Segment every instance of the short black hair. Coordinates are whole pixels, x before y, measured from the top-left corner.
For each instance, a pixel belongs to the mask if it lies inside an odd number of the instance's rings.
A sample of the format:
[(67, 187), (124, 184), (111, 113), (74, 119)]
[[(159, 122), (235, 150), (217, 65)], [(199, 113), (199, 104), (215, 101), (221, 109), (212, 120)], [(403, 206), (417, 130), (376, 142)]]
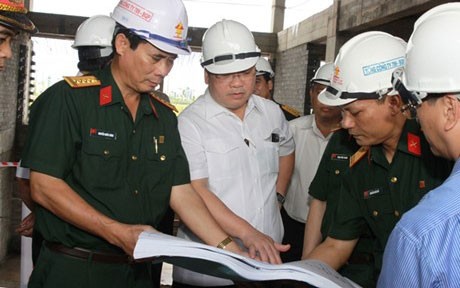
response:
[(77, 65), (80, 71), (86, 71), (91, 72), (96, 71), (102, 69), (107, 66), (110, 62), (112, 58), (112, 54), (109, 56), (92, 59), (84, 59), (79, 61)]
[(137, 49), (140, 43), (144, 43), (147, 41), (146, 40), (140, 37), (134, 33), (134, 32), (127, 28), (117, 23), (115, 27), (114, 34), (112, 41), (112, 48), (113, 46), (115, 51), (115, 39), (118, 34), (124, 34), (126, 37), (130, 42), (130, 48), (133, 50)]

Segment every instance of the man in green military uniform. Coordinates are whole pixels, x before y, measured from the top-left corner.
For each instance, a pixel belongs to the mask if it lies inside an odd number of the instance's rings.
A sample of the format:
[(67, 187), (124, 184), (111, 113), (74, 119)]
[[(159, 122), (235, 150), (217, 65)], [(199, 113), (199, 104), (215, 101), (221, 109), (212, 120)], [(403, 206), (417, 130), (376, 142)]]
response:
[(181, 145), (175, 115), (167, 104), (149, 94), (170, 71), (177, 54), (189, 54), (189, 49), (186, 43), (187, 17), (184, 5), (180, 0), (160, 1), (135, 0), (127, 1), (121, 0), (111, 16), (118, 22), (114, 35), (114, 56), (111, 65), (91, 76), (71, 77), (54, 85), (42, 94), (34, 104), (31, 113), (30, 132), (22, 163), (31, 169), (32, 198), (36, 203), (36, 228), (44, 235), (45, 242), (29, 282), (30, 287), (152, 287), (149, 263), (135, 263), (131, 261), (138, 235), (144, 231), (154, 231), (169, 204), (189, 227), (205, 242), (213, 245), (226, 244), (225, 248), (241, 254), (240, 249), (213, 219), (199, 195), (191, 188), (187, 161)]
[[(304, 238), (304, 243), (302, 259), (308, 258), (309, 253), (323, 241), (325, 240), (331, 225), (339, 197), (339, 193), (342, 181), (342, 177), (349, 168), (349, 162), (352, 155), (359, 150), (359, 146), (349, 134), (347, 130), (342, 129), (334, 133), (329, 142), (324, 153), (315, 176), (309, 188), (309, 193), (312, 197), (308, 214)], [(376, 280), (374, 277), (374, 263), (373, 250), (374, 238), (367, 227), (366, 227), (360, 236), (358, 242), (346, 264), (339, 269), (340, 274), (350, 279), (363, 287), (374, 287)]]
[(335, 70), (331, 86), (319, 96), (320, 101), (328, 105), (342, 106), (342, 125), (361, 147), (350, 159), (348, 171), (343, 175), (341, 188), (335, 213), (325, 241), (317, 247), (309, 254), (308, 258), (321, 260), (337, 270), (348, 261), (361, 235), (368, 228), (375, 239), (373, 242), (374, 272), (376, 280), (381, 266), (381, 259), (388, 236), (403, 213), (415, 206), (424, 194), (441, 183), (447, 177), (451, 167), (450, 163), (432, 154), (416, 122), (408, 120), (401, 110), (403, 103), (400, 96), (391, 91), (391, 74), (394, 69), (404, 65), (405, 42), (384, 32), (366, 32), (354, 37), (342, 46), (335, 62)]

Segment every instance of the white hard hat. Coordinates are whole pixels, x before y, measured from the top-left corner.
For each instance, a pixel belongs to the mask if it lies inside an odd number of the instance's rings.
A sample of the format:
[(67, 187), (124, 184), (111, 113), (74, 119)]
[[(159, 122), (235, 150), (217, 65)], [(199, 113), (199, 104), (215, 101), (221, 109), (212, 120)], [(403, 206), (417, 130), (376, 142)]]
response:
[[(406, 65), (404, 69), (395, 73), (395, 87), (406, 100), (410, 100), (413, 104), (418, 103), (430, 93), (439, 93), (460, 92), (460, 74), (457, 69), (460, 65), (460, 2), (440, 5), (424, 13), (416, 22), (414, 26), (414, 30), (409, 40), (406, 55)], [(398, 83), (398, 78), (400, 78), (404, 87)], [(407, 90), (413, 92), (406, 94)]]
[(172, 54), (190, 54), (190, 49), (187, 43), (188, 17), (185, 7), (181, 0), (121, 0), (115, 8), (111, 16), (119, 24), (127, 28), (159, 49)]
[(115, 26), (115, 21), (111, 17), (103, 15), (97, 15), (91, 17), (87, 19), (79, 26), (75, 35), (75, 40), (72, 46), (72, 48), (78, 49), (79, 47), (96, 46), (101, 47), (100, 52), (100, 57), (104, 57), (109, 56), (112, 52), (112, 43), (113, 34)]
[(323, 104), (331, 106), (338, 106), (345, 105), (359, 99), (378, 99), (390, 91), (392, 87), (392, 73), (396, 68), (405, 66), (405, 58), (406, 42), (385, 32), (372, 31), (360, 34), (347, 41), (341, 48), (334, 62), (334, 69), (331, 84), (326, 90), (319, 94), (318, 98)]
[(241, 23), (231, 20), (223, 20), (216, 23), (205, 32), (202, 43), (202, 54), (201, 65), (212, 74), (222, 74), (233, 73), (245, 70), (255, 66), (260, 56), (260, 51), (256, 44), (253, 36), (249, 29)]
[(318, 68), (314, 76), (311, 80), (310, 82), (313, 83), (318, 83), (327, 86), (331, 85), (330, 84), (334, 69), (334, 63), (326, 63)]
[(271, 67), (270, 63), (265, 58), (261, 57), (260, 57), (257, 62), (256, 65), (256, 74), (257, 76), (267, 74), (271, 77), (269, 78), (273, 78), (275, 74)]

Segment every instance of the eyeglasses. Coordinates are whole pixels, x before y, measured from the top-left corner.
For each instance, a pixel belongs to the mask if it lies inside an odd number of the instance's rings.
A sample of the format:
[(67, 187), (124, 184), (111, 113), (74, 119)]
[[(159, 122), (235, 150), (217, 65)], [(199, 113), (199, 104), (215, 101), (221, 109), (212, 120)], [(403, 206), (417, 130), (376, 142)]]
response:
[(254, 80), (255, 72), (255, 71), (254, 67), (250, 68), (250, 69), (235, 73), (219, 74), (214, 74), (210, 73), (214, 78), (221, 82), (228, 83), (232, 82), (233, 81), (237, 78), (241, 81), (245, 82), (250, 80)]

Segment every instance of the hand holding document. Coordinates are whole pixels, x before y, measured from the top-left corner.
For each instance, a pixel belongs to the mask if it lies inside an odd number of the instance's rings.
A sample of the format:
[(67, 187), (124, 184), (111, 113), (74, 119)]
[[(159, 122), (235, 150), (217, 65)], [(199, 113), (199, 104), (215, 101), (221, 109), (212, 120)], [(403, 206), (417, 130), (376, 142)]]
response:
[(307, 283), (316, 287), (339, 288), (355, 288), (360, 286), (348, 279), (343, 277), (327, 265), (319, 261), (313, 260), (306, 260), (286, 263), (278, 265), (271, 264), (258, 261), (215, 247), (200, 243), (191, 241), (160, 233), (143, 232), (140, 235), (134, 251), (134, 258), (141, 261), (145, 260), (162, 261), (201, 273), (237, 281), (293, 280)]

